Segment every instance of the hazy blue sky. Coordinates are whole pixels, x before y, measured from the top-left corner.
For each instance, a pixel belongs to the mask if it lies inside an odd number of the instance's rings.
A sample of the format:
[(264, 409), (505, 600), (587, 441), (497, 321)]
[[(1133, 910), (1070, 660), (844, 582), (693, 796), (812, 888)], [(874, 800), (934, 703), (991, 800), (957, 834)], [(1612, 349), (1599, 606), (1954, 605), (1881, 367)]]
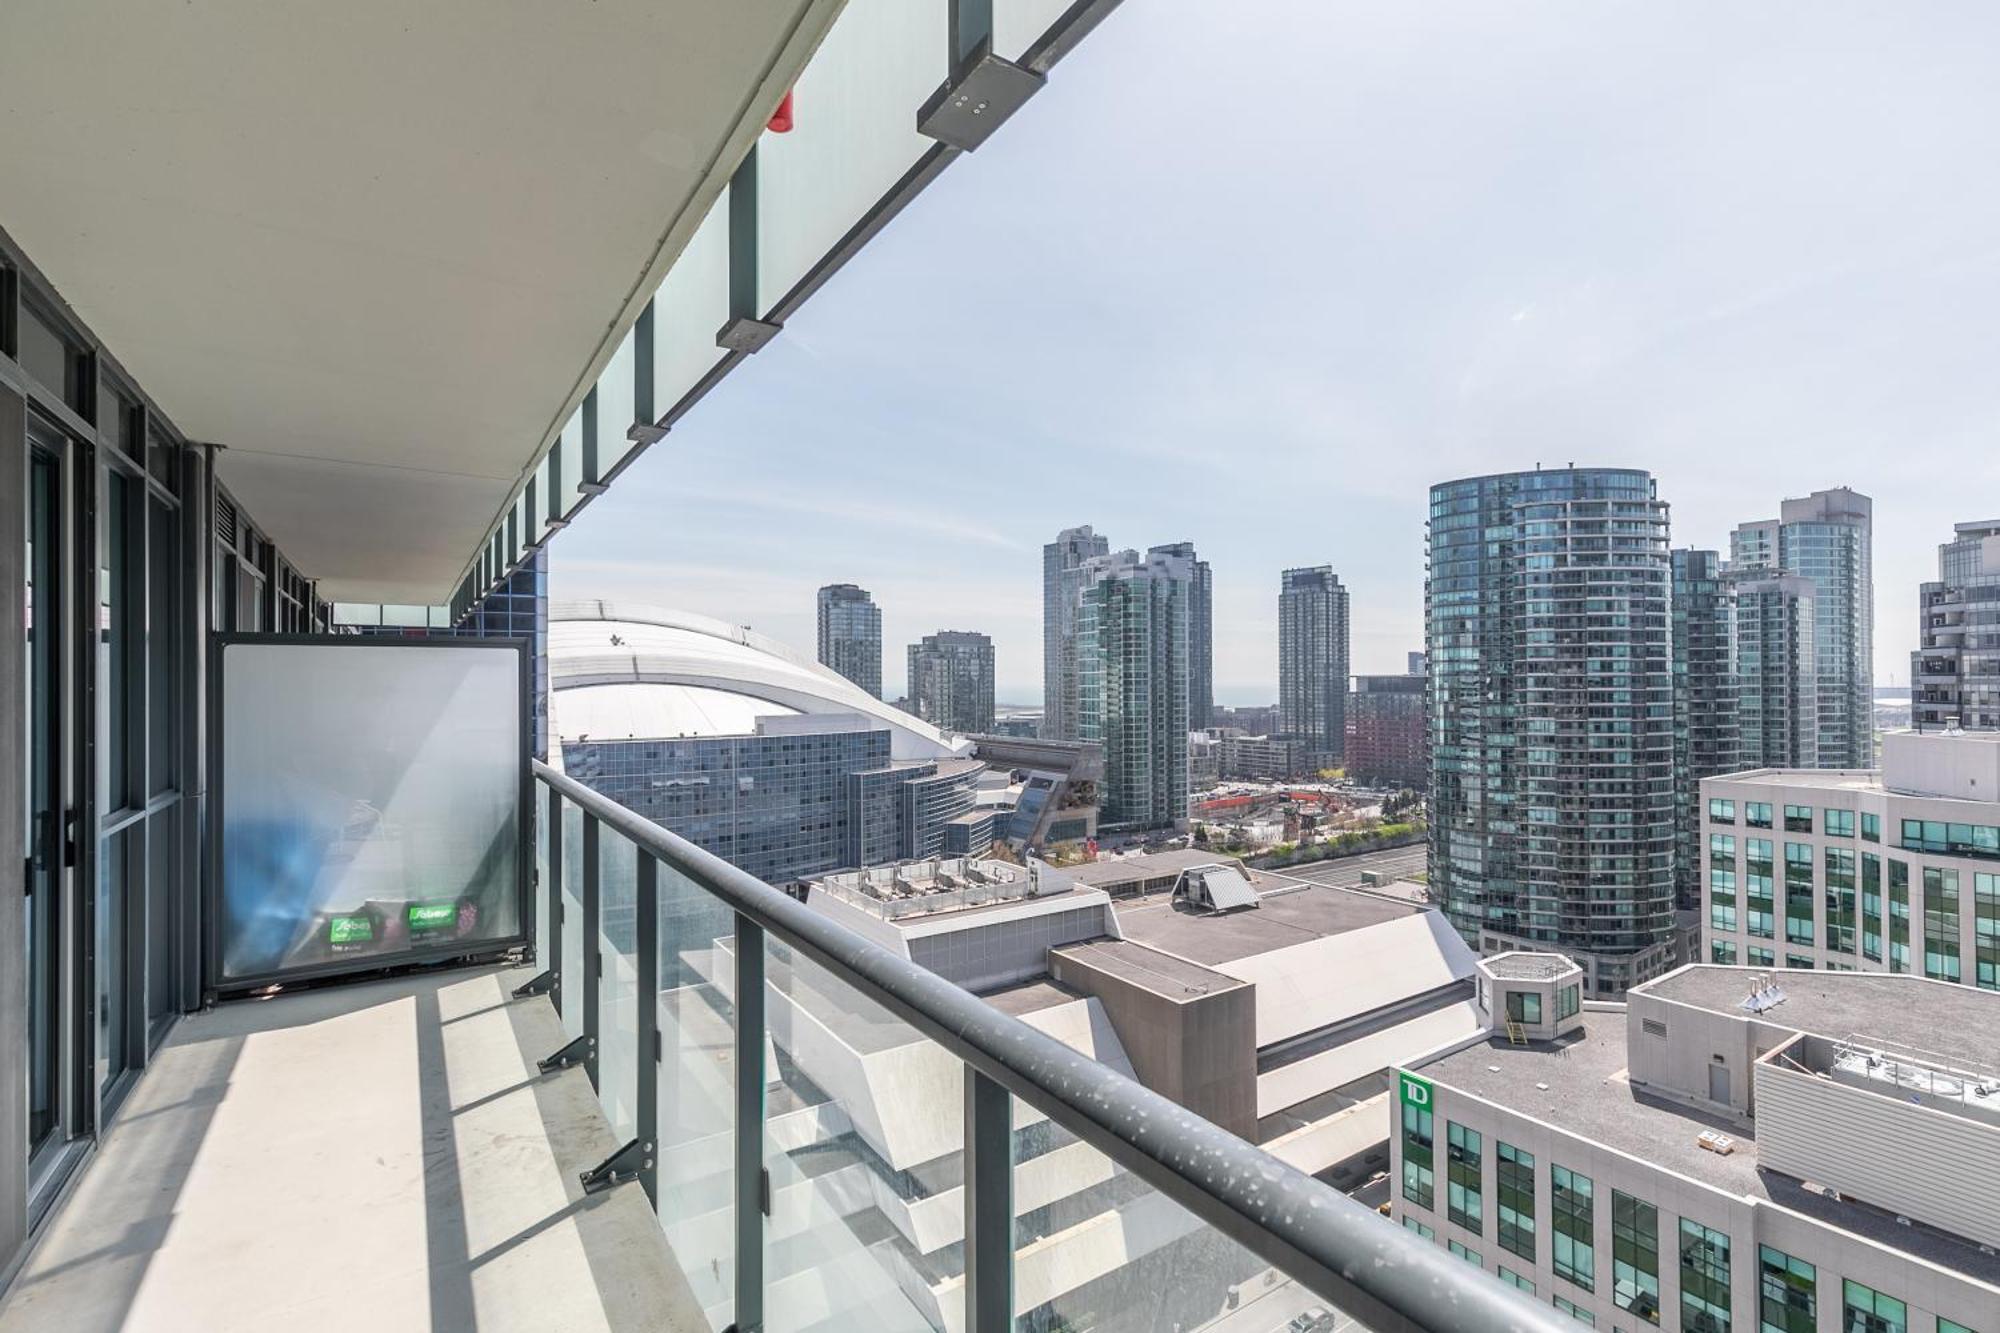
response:
[(1064, 525), (1093, 522), (1118, 548), (1191, 538), (1215, 568), (1215, 688), (1225, 703), (1274, 699), (1276, 588), (1281, 567), (1330, 562), (1351, 589), (1355, 671), (1393, 672), (1420, 642), (1426, 485), (1452, 476), (1568, 462), (1647, 467), (1672, 505), (1675, 544), (1724, 547), (1735, 522), (1775, 515), (1781, 496), (1846, 483), (1876, 498), (1877, 684), (1906, 681), (1917, 585), (1954, 521), (2000, 515), (2000, 10), (1990, 5), (1486, 3), (1371, 4), (1128, 0), (992, 143), (954, 166), (796, 319), (552, 545), (554, 595), (649, 600), (743, 622), (811, 651), (815, 587), (844, 580), (870, 587), (884, 611), (886, 692), (900, 692), (904, 644), (940, 627), (993, 634), (1003, 701), (1040, 696), (1040, 546)]

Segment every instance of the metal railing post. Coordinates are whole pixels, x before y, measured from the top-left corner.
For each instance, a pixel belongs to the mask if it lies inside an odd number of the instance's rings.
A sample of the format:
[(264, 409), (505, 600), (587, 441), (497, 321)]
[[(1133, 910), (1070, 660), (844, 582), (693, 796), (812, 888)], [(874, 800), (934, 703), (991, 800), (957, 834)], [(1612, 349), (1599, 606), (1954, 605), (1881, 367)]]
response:
[(583, 817), (583, 863), (581, 953), (583, 965), (582, 990), (582, 1035), (586, 1044), (584, 1067), (593, 1089), (599, 1088), (600, 1002), (602, 967), (600, 906), (600, 822), (587, 810)]
[(563, 804), (561, 794), (552, 788), (547, 792), (546, 815), (548, 820), (547, 861), (549, 879), (547, 913), (550, 957), (542, 961), (544, 969), (551, 975), (550, 993), (560, 1015), (565, 1000), (562, 982), (562, 936), (564, 921), (562, 889), (563, 883), (562, 837), (563, 833)]
[(735, 915), (736, 934), (735, 1029), (735, 1328), (738, 1333), (755, 1333), (763, 1328), (764, 1220), (768, 1206), (768, 1185), (763, 1163), (765, 1104), (764, 1042), (766, 1025), (765, 966), (765, 930), (741, 912)]
[(659, 1064), (660, 1048), (658, 1018), (660, 946), (657, 860), (642, 849), (636, 849), (636, 993), (637, 1013), (635, 1065), (636, 1089), (636, 1133), (642, 1156), (639, 1180), (656, 1212), (658, 1207), (659, 1117)]
[(1013, 1232), (1011, 1096), (1004, 1087), (967, 1064), (964, 1071), (964, 1119), (965, 1327), (976, 1332), (1010, 1329), (1013, 1312)]

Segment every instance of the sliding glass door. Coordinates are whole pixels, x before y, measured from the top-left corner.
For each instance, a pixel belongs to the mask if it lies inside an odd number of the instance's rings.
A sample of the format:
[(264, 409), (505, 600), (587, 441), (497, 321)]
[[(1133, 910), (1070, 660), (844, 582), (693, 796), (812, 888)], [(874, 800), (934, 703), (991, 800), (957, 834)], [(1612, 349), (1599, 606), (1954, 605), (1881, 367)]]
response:
[(77, 1020), (76, 916), (71, 888), (75, 858), (75, 808), (72, 796), (71, 752), (73, 684), (70, 600), (73, 541), (67, 520), (68, 446), (61, 434), (30, 418), (24, 522), (26, 537), (25, 776), (27, 853), (25, 895), (29, 1120), (31, 1175), (67, 1140), (66, 1128), (74, 1112), (72, 1066)]

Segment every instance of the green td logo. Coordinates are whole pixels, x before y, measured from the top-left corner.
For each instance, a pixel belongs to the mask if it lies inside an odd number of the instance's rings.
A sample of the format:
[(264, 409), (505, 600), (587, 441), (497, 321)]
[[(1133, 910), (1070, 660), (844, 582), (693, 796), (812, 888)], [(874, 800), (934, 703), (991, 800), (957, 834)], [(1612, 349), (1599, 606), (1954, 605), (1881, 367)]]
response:
[(1413, 1074), (1399, 1071), (1399, 1090), (1401, 1103), (1429, 1111), (1432, 1105), (1432, 1084), (1427, 1080)]

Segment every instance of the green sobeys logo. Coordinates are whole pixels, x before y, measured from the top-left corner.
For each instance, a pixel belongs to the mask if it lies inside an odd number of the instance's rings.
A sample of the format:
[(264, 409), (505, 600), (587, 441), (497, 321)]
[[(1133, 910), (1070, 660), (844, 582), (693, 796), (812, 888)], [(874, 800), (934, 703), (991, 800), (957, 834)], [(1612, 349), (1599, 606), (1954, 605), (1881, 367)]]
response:
[(1411, 1073), (1399, 1071), (1399, 1094), (1401, 1103), (1427, 1110), (1432, 1107), (1432, 1085), (1429, 1081)]
[(456, 918), (457, 906), (456, 902), (439, 902), (423, 903), (410, 903), (407, 908), (407, 923), (412, 930), (432, 930), (453, 924)]

